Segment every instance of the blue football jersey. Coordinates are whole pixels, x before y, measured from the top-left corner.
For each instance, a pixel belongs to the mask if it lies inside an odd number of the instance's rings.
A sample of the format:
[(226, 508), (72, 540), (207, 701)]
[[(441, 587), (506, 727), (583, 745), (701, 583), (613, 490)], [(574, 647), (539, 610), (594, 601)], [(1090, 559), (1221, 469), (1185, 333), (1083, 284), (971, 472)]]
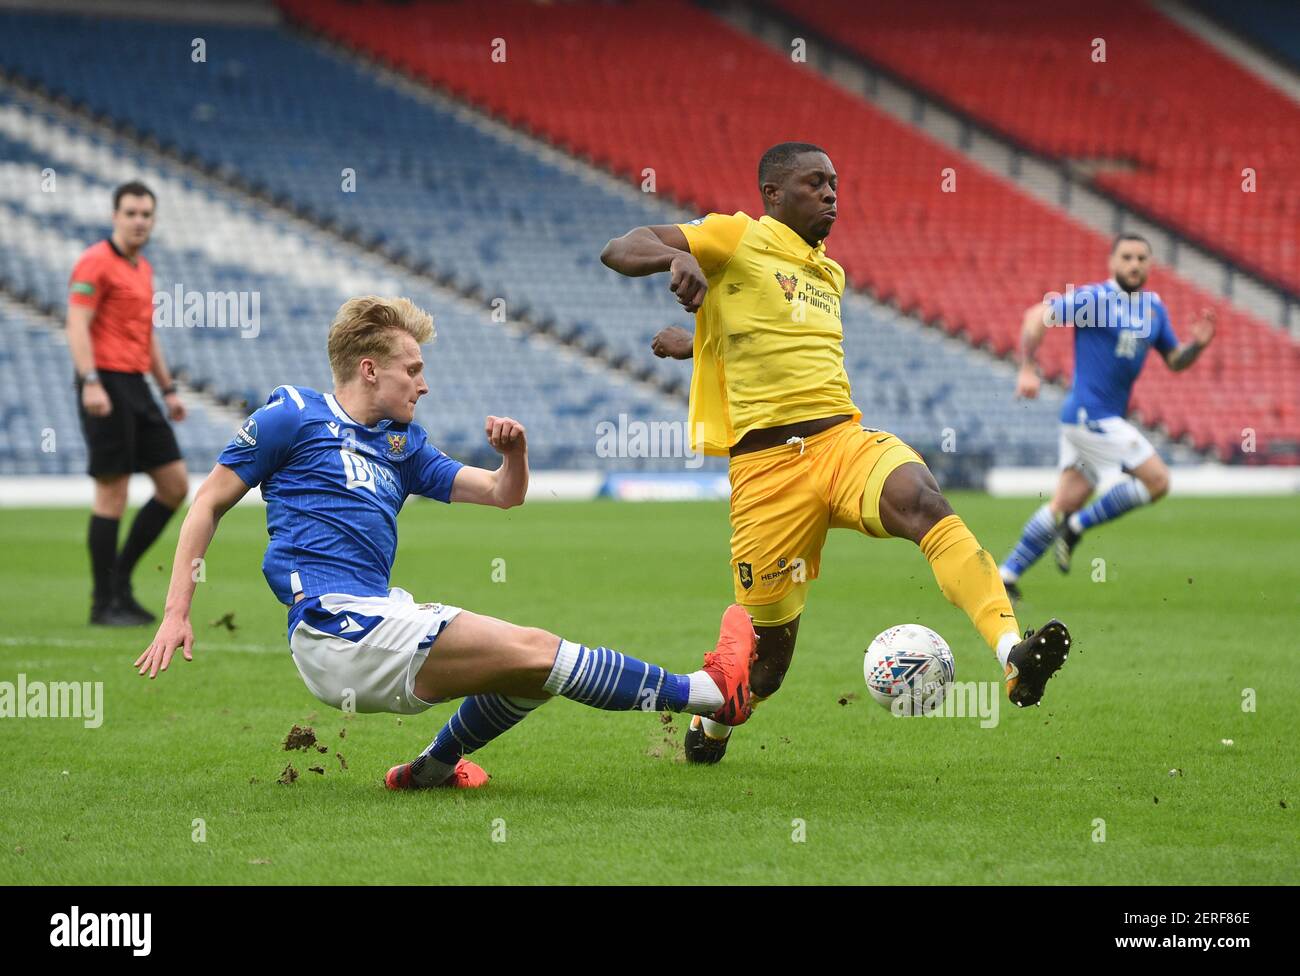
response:
[(251, 487), (259, 485), (267, 505), (268, 546), (263, 561), (264, 576), (280, 603), (292, 606), (295, 592), (311, 597), (331, 593), (365, 596), (386, 596), (397, 543), (396, 517), (408, 495), (421, 495), (449, 503), (454, 479), (463, 465), (436, 449), (421, 426), (385, 420), (369, 428), (350, 418), (332, 395), (292, 386), (279, 386), (238, 431), (218, 459)]
[(1113, 280), (1084, 286), (1052, 301), (1049, 306), (1052, 325), (1070, 327), (1073, 332), (1075, 361), (1072, 387), (1062, 407), (1061, 421), (1072, 424), (1126, 415), (1132, 390), (1151, 347), (1163, 354), (1179, 345), (1166, 309), (1156, 292), (1125, 293)]

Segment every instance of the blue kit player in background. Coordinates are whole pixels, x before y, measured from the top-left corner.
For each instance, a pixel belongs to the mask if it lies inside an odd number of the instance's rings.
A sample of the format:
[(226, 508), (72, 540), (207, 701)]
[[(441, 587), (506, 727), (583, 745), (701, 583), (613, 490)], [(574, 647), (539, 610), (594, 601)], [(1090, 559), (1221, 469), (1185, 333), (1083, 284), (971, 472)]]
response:
[[(1074, 340), (1074, 372), (1071, 390), (1062, 408), (1059, 444), (1060, 477), (1054, 497), (1030, 517), (1016, 546), (1001, 566), (1001, 576), (1012, 599), (1020, 599), (1018, 582), (1022, 574), (1052, 545), (1059, 570), (1069, 572), (1072, 553), (1084, 532), (1164, 496), (1169, 489), (1170, 471), (1145, 436), (1125, 419), (1132, 390), (1150, 348), (1156, 350), (1173, 372), (1189, 368), (1215, 336), (1213, 309), (1204, 309), (1190, 327), (1192, 341), (1180, 345), (1158, 294), (1142, 290), (1150, 274), (1151, 247), (1142, 236), (1125, 233), (1113, 240), (1109, 264), (1111, 278), (1030, 307), (1024, 315), (1016, 396), (1034, 398), (1040, 385), (1033, 357), (1049, 326), (1071, 327)], [(1100, 496), (1084, 508), (1090, 496), (1100, 489)]]
[(343, 711), (417, 713), (440, 701), (466, 699), (420, 756), (390, 769), (384, 781), (390, 789), (483, 786), (489, 776), (464, 757), (515, 725), (555, 694), (604, 710), (683, 711), (732, 725), (745, 722), (752, 706), (748, 677), (757, 642), (748, 613), (734, 604), (724, 614), (719, 642), (698, 671), (680, 675), (603, 647), (592, 647), (440, 603), (417, 603), (407, 591), (388, 585), (397, 543), (397, 515), (408, 495), (508, 508), (523, 503), (529, 479), (525, 429), (511, 418), (487, 417), (486, 438), (503, 459), (497, 471), (463, 465), (438, 451), (413, 419), (417, 401), (428, 392), (420, 346), (435, 336), (431, 317), (406, 299), (362, 297), (344, 303), (329, 331), (328, 348), (335, 389), (330, 394), (281, 385), (238, 431), (199, 490), (180, 532), (163, 620), (152, 643), (134, 663), (142, 676), (166, 670), (177, 647), (192, 661), (191, 605), (195, 588), (193, 569), (204, 556), (222, 515), (256, 485), (264, 496), (269, 539), (262, 570), (275, 596), (287, 608), (289, 649), (305, 685), (318, 699)]

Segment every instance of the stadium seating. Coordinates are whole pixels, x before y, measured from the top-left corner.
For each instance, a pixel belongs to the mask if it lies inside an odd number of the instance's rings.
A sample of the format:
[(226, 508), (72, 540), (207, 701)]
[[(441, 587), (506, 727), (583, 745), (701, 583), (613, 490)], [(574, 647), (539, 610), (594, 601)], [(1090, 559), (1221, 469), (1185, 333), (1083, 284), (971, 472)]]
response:
[[(624, 279), (599, 266), (597, 255), (606, 238), (636, 224), (676, 219), (657, 198), (614, 191), (523, 151), (506, 139), (464, 122), (449, 109), (398, 91), (312, 44), (273, 30), (203, 26), (211, 65), (193, 82), (188, 57), (161, 57), (158, 51), (188, 50), (194, 27), (121, 21), (96, 23), (100, 44), (78, 46), (84, 30), (60, 30), (59, 18), (0, 13), (0, 63), (203, 162), (245, 185), (261, 188), (302, 213), (409, 255), (515, 308), (538, 310), (561, 334), (588, 335), (634, 363), (655, 363), (660, 375), (684, 377), (689, 367), (650, 358), (647, 339), (663, 324), (683, 321), (661, 279)], [(439, 399), (435, 429), (439, 444), (454, 452), (477, 444), (481, 410), (504, 410), (489, 393), (523, 399), (519, 412), (536, 434), (537, 463), (573, 467), (656, 467), (652, 462), (592, 458), (595, 423), (621, 413), (669, 419), (685, 414), (682, 403), (634, 393), (612, 372), (567, 381), (578, 363), (558, 362), (554, 346), (518, 338), (484, 312), (447, 299), (411, 275), (358, 267), (356, 257), (251, 206), (159, 171), (160, 224), (151, 253), (160, 283), (222, 281), (224, 288), (255, 287), (263, 293), (263, 338), (250, 345), (232, 333), (168, 330), (169, 353), (220, 392), (254, 398), (287, 375), (319, 374), (320, 329), (348, 290), (377, 290), (372, 274), (429, 305), (439, 319), (440, 340), (433, 357), (456, 356), (457, 396)], [(963, 452), (983, 451), (1006, 463), (1051, 463), (1060, 395), (1052, 390), (1038, 403), (1014, 403), (1005, 369), (991, 378), (988, 358), (855, 299), (845, 305), (846, 354), (857, 397), (871, 424), (895, 430), (924, 449), (936, 449), (946, 427), (955, 431)], [(99, 212), (66, 214), (76, 200), (104, 199), (113, 181), (142, 170), (145, 161), (80, 148), (66, 154), (67, 177), (95, 184), (46, 199), (13, 191), (0, 201), (27, 224), (11, 224), (15, 238), (39, 240), (62, 227), (48, 255), (15, 241), (15, 264), (0, 277), (59, 306), (68, 268), (82, 242), (102, 233)], [(26, 177), (51, 148), (89, 140), (22, 117), (0, 130), (15, 133), (12, 157)], [(78, 70), (50, 73), (27, 50), (62, 46)], [(518, 353), (520, 376), (495, 377), (506, 351)], [(374, 133), (362, 161), (336, 147), (358, 145), (358, 133)], [(357, 193), (339, 191), (343, 168), (356, 170)], [(238, 68), (221, 51), (237, 51)]]
[[(564, 4), (546, 8), (518, 0), (494, 5), (492, 18), (470, 3), (406, 6), (284, 0), (281, 8), (303, 22), (632, 180), (653, 167), (660, 190), (703, 211), (754, 208), (753, 165), (763, 147), (798, 134), (827, 146), (843, 175), (840, 221), (830, 245), (856, 285), (1002, 354), (1013, 348), (1022, 309), (1047, 291), (1102, 277), (1107, 240), (785, 57), (688, 3)], [(1221, 338), (1192, 373), (1173, 378), (1153, 357), (1134, 393), (1137, 416), (1228, 457), (1239, 451), (1244, 427), (1254, 430), (1262, 448), (1300, 439), (1300, 345), (1173, 274), (1157, 272), (1152, 281), (1181, 323), (1203, 305), (1218, 309)], [(1064, 376), (1071, 364), (1068, 343), (1054, 336), (1043, 353), (1048, 375)], [(493, 38), (506, 33), (506, 61), (493, 60)], [(957, 192), (940, 192), (948, 167), (958, 176)]]
[[(283, 381), (328, 388), (329, 374), (323, 348), (326, 328), (339, 304), (353, 293), (405, 293), (434, 313), (440, 335), (430, 354), (430, 394), (418, 412), (441, 447), (469, 461), (491, 462), (482, 434), (483, 415), (490, 412), (518, 415), (532, 430), (536, 457), (541, 466), (576, 468), (654, 468), (682, 462), (595, 457), (596, 423), (626, 413), (631, 419), (671, 419), (684, 412), (681, 402), (624, 383), (563, 349), (511, 331), (478, 308), (448, 298), (411, 275), (397, 276), (263, 215), (193, 187), (177, 175), (0, 96), (0, 286), (63, 317), (68, 272), (83, 247), (104, 235), (112, 187), (130, 176), (142, 176), (160, 196), (160, 222), (148, 250), (158, 291), (170, 292), (178, 283), (188, 290), (256, 293), (261, 303), (257, 333), (231, 328), (159, 328), (170, 362), (189, 379), (224, 398), (259, 403)], [(68, 355), (51, 334), (5, 316), (5, 352), (16, 379), (3, 388), (7, 437), (0, 454), (0, 473), (69, 472), (85, 467), (71, 393)], [(193, 467), (206, 469), (229, 437), (228, 425), (189, 439), (183, 432), (206, 426), (201, 418), (177, 426)], [(40, 451), (40, 424), (29, 423), (33, 391), (48, 390), (62, 449), (51, 456)], [(58, 174), (54, 192), (37, 192), (44, 166)]]
[[(0, 316), (5, 323), (0, 355), (0, 474), (59, 474), (80, 473), (86, 470), (87, 456), (77, 414), (70, 359), (63, 338), (16, 302), (0, 298)], [(175, 427), (185, 457), (213, 459), (230, 438), (229, 425), (208, 414), (200, 403), (190, 402), (187, 419)]]
[[(803, 23), (924, 88), (1031, 149), (1060, 160), (1079, 160), (1095, 167), (1094, 184), (1238, 265), (1300, 294), (1300, 105), (1144, 2), (1117, 0), (1025, 4), (1012, 0), (972, 3), (955, 0), (918, 4), (901, 0), (874, 0), (865, 19), (863, 4), (854, 0), (780, 0), (779, 6)], [(1244, 168), (1256, 172), (1256, 191), (1242, 192)], [(1092, 60), (1094, 38), (1105, 41), (1105, 62)], [(1256, 5), (1233, 3), (1243, 18)], [(1292, 43), (1299, 22), (1292, 4)], [(1032, 70), (1035, 84), (1024, 85), (1025, 72)], [(1277, 22), (1271, 13), (1264, 20), (1272, 31)]]

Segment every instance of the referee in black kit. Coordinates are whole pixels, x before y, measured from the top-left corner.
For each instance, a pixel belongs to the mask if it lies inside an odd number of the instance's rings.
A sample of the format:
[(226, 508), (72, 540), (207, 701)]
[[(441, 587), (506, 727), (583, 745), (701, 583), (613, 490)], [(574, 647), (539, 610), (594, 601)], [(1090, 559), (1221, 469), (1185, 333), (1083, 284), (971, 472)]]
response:
[[(152, 324), (153, 292), (152, 268), (141, 253), (154, 227), (156, 197), (142, 182), (129, 182), (114, 191), (111, 236), (89, 247), (78, 260), (70, 279), (67, 337), (75, 371), (81, 421), (89, 455), (89, 473), (96, 484), (88, 537), (94, 587), (90, 623), (105, 626), (136, 626), (154, 622), (154, 615), (135, 601), (130, 578), (139, 559), (157, 538), (188, 493), (187, 473), (169, 420), (183, 421), (186, 408), (177, 393)], [(120, 521), (126, 508), (129, 475), (146, 471), (154, 483), (154, 496), (138, 512), (120, 552), (117, 547)], [(151, 372), (163, 393), (166, 416), (148, 388), (144, 373)]]

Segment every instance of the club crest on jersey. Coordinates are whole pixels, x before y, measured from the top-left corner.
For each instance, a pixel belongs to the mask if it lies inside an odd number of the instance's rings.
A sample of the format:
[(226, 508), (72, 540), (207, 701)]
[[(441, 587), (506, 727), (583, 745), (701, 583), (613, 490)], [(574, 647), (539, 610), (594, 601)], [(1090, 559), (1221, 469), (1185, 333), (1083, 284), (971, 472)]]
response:
[(752, 567), (750, 563), (744, 562), (739, 562), (737, 566), (740, 582), (743, 588), (747, 590), (753, 586), (753, 580)]
[(406, 450), (407, 436), (405, 433), (388, 433), (386, 437), (388, 445), (388, 452), (390, 456), (399, 456)]
[(257, 442), (257, 438), (258, 426), (256, 420), (250, 416), (242, 426), (236, 431), (236, 437), (247, 445), (255, 447)]
[(784, 296), (787, 302), (792, 302), (794, 298), (795, 290), (798, 283), (798, 277), (793, 275), (787, 276), (778, 271), (775, 276), (784, 293)]

